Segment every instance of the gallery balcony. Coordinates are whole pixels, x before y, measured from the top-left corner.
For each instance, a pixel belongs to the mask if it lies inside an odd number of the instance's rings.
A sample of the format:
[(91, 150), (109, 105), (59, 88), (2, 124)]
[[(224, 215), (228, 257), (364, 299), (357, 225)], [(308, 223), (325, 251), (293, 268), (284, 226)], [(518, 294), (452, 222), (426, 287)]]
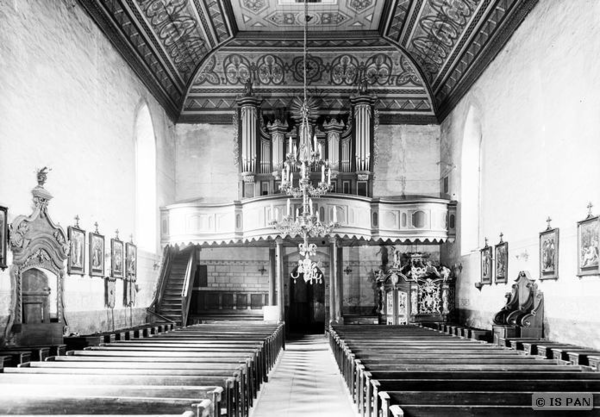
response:
[[(314, 211), (318, 210), (321, 221), (330, 222), (335, 219), (340, 224), (330, 234), (341, 238), (375, 243), (379, 242), (396, 243), (408, 242), (437, 243), (454, 240), (456, 235), (456, 202), (440, 198), (422, 197), (411, 199), (387, 197), (383, 198), (372, 198), (340, 194), (328, 194), (323, 197), (313, 199)], [(204, 245), (241, 244), (273, 240), (279, 236), (284, 237), (272, 224), (273, 219), (280, 221), (287, 212), (288, 195), (270, 195), (221, 204), (197, 203), (179, 203), (166, 206), (161, 209), (161, 245), (184, 245), (193, 244)], [(301, 199), (292, 199), (290, 212), (294, 214), (301, 204)]]

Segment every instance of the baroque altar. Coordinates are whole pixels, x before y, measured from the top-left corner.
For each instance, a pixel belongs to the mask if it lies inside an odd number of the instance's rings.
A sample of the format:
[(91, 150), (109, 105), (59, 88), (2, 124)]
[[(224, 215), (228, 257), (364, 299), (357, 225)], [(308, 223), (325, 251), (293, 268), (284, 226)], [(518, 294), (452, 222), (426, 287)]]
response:
[(454, 309), (455, 274), (452, 270), (430, 259), (430, 254), (424, 253), (407, 253), (401, 254), (395, 250), (392, 267), (377, 271), (376, 279), (379, 297), (377, 310), (380, 316), (380, 324), (401, 325), (419, 322), (443, 322), (448, 320)]

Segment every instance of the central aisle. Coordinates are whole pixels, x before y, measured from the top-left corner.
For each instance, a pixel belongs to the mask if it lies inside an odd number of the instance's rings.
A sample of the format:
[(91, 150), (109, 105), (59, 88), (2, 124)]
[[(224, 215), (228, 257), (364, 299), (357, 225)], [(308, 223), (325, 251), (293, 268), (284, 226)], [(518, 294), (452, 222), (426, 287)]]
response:
[(286, 349), (283, 353), (278, 363), (269, 376), (269, 382), (263, 386), (256, 406), (251, 414), (252, 417), (356, 417), (356, 413), (334, 359), (326, 338), (322, 335), (299, 335), (286, 342)]

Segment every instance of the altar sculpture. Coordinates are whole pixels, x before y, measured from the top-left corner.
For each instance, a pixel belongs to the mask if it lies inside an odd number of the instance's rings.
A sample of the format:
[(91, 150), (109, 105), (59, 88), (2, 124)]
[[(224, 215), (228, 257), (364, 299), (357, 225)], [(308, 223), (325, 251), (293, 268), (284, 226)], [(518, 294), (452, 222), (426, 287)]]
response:
[(453, 271), (437, 262), (430, 259), (430, 255), (425, 253), (407, 253), (401, 254), (395, 250), (392, 266), (378, 271), (376, 276), (379, 296), (377, 311), (380, 315), (380, 323), (392, 325), (407, 324), (422, 322), (447, 322), (454, 309), (454, 291), (455, 275)]

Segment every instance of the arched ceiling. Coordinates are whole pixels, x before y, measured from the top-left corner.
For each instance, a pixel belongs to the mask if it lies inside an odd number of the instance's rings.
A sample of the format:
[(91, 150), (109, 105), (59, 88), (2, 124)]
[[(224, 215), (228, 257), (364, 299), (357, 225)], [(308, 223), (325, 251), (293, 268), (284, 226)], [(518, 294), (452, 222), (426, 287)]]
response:
[[(308, 87), (309, 95), (321, 98), (321, 113), (334, 114), (349, 111), (349, 96), (356, 93), (360, 79), (367, 79), (369, 91), (375, 95), (381, 123), (436, 123), (444, 119), (496, 55), (538, 0), (308, 0)], [(252, 78), (254, 92), (263, 98), (265, 107), (288, 107), (293, 97), (302, 94), (302, 74), (304, 3), (299, 0), (80, 0), (81, 4), (113, 43), (174, 120), (181, 122), (229, 123), (247, 78)]]

